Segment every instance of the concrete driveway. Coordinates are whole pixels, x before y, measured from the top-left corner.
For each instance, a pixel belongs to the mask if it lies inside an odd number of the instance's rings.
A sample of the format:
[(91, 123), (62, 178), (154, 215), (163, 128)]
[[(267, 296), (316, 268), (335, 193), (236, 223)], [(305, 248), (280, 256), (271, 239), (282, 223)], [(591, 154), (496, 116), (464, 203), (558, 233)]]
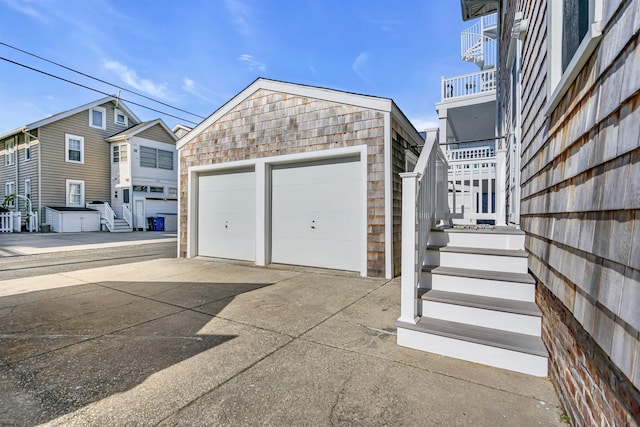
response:
[(368, 279), (329, 271), (297, 268), (259, 268), (238, 263), (207, 260), (165, 259), (0, 282), (0, 425), (9, 425), (161, 425), (333, 425), (498, 426), (561, 425), (559, 404), (550, 381), (397, 347), (394, 323), (399, 314), (399, 280)]

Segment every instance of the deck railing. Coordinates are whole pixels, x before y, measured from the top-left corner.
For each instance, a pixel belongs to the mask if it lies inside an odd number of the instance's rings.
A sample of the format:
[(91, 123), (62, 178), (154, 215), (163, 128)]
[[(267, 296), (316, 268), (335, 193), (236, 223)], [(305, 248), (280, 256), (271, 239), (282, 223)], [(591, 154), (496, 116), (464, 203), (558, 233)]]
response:
[(495, 69), (487, 70), (449, 78), (442, 76), (441, 96), (442, 100), (473, 95), (493, 91), (495, 91), (496, 85), (496, 73)]
[(447, 174), (448, 166), (446, 157), (435, 135), (426, 142), (413, 172), (402, 173), (402, 268), (401, 291), (401, 313), (399, 321), (416, 324), (418, 313), (418, 280), (426, 254), (426, 250), (432, 228), (438, 221), (447, 219), (448, 215), (447, 192)]
[(449, 166), (448, 170), (449, 208), (453, 222), (475, 223), (479, 220), (487, 220), (496, 221), (496, 172), (497, 162), (494, 147), (489, 145), (482, 147), (475, 147), (452, 149), (446, 151)]

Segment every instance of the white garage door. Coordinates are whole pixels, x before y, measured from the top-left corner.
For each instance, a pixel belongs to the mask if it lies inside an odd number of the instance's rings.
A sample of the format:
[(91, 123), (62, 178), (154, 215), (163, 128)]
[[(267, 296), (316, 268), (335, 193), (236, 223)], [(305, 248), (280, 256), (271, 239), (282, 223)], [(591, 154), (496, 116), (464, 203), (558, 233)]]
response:
[(285, 167), (274, 167), (272, 171), (272, 262), (347, 270), (359, 271), (361, 256), (362, 187), (361, 182), (361, 164), (358, 158), (309, 163)]
[(198, 201), (197, 216), (198, 220), (197, 253), (201, 256), (205, 256), (254, 261), (255, 257), (255, 175), (253, 171), (200, 176), (198, 183)]

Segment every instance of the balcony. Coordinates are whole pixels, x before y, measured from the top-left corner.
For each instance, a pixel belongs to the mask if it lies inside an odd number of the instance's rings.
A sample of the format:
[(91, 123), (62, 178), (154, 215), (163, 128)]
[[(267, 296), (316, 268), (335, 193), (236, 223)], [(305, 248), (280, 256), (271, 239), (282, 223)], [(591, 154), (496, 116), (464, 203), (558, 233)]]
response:
[(481, 94), (488, 94), (496, 89), (496, 69), (491, 69), (483, 71), (449, 78), (442, 76), (441, 97), (442, 101)]

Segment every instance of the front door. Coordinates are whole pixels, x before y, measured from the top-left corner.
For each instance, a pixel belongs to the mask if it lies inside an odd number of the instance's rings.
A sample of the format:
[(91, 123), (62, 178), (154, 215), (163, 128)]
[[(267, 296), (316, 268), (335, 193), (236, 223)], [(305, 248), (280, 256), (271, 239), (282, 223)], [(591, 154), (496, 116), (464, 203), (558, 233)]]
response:
[(133, 214), (135, 219), (133, 220), (135, 224), (133, 228), (146, 230), (146, 225), (147, 227), (145, 216), (145, 199), (135, 198), (134, 201), (134, 210)]

